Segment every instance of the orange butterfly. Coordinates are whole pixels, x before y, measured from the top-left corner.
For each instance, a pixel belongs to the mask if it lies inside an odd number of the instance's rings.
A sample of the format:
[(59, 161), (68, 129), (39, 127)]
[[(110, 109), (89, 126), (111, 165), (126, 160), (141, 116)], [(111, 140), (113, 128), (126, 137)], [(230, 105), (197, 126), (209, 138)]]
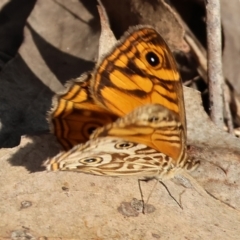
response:
[[(186, 145), (186, 124), (183, 93), (181, 80), (173, 55), (165, 42), (155, 29), (149, 26), (138, 26), (130, 29), (117, 43), (113, 48), (101, 61), (96, 67), (92, 75), (86, 76), (79, 82), (73, 82), (71, 86), (62, 94), (55, 96), (55, 106), (50, 114), (50, 121), (52, 124), (54, 133), (65, 148), (67, 150), (78, 143), (85, 142), (89, 137), (93, 129), (105, 125), (114, 121), (117, 117), (121, 117), (133, 111), (136, 107), (150, 103), (159, 104), (173, 112), (177, 121), (181, 124), (181, 140), (179, 144), (173, 148), (171, 139), (174, 139), (174, 129), (167, 128), (157, 132), (157, 134), (153, 134), (150, 127), (143, 129), (137, 129), (134, 134), (130, 134), (131, 131), (120, 129), (113, 134), (127, 140), (145, 144), (175, 159), (181, 158), (185, 155)], [(144, 137), (138, 131), (144, 131), (149, 130), (148, 138)], [(96, 138), (102, 134), (95, 131)]]

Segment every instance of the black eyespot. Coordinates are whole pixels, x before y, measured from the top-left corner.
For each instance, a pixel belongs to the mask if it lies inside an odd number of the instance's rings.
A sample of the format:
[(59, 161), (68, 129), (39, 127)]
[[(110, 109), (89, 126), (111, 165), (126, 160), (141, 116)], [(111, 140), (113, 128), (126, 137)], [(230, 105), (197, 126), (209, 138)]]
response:
[(96, 129), (96, 127), (89, 127), (87, 130), (88, 134), (91, 135)]
[(128, 143), (123, 143), (118, 146), (125, 148), (123, 147), (129, 147), (131, 145)]
[(158, 64), (159, 66), (160, 60), (156, 53), (149, 51), (151, 52), (149, 52), (145, 55), (146, 59), (151, 66), (156, 67)]
[(128, 142), (119, 142), (121, 143), (117, 143), (115, 146), (115, 148), (120, 149), (126, 149), (130, 148), (134, 146), (134, 143)]
[(154, 116), (152, 117), (151, 117), (147, 120), (150, 122), (158, 122), (159, 120), (159, 118)]
[(170, 157), (166, 155), (165, 158), (166, 161), (169, 161), (170, 159)]
[(82, 134), (85, 139), (89, 139), (90, 136), (97, 128), (102, 126), (101, 123), (95, 122), (89, 122), (83, 125), (81, 129), (82, 129)]
[(99, 163), (102, 162), (103, 159), (100, 157), (89, 157), (81, 159), (80, 158), (79, 162), (86, 165)]

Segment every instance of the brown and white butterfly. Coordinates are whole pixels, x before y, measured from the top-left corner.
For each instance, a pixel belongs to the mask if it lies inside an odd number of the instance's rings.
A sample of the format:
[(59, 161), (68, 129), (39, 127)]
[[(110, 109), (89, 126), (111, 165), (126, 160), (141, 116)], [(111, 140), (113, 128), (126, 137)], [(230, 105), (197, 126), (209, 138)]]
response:
[(158, 104), (147, 104), (136, 109), (126, 116), (95, 131), (91, 138), (87, 143), (78, 145), (66, 152), (61, 153), (52, 159), (48, 160), (45, 164), (47, 170), (56, 171), (56, 170), (69, 171), (76, 171), (98, 175), (119, 176), (127, 176), (131, 175), (138, 176), (142, 176), (148, 178), (154, 177), (161, 178), (170, 178), (178, 171), (182, 169), (192, 170), (198, 165), (197, 161), (189, 159), (186, 153), (180, 158), (175, 159), (167, 155), (152, 148), (144, 144), (137, 143), (138, 138), (148, 139), (148, 141), (152, 142), (151, 138), (161, 144), (167, 143), (169, 148), (175, 149), (182, 145), (182, 138), (183, 128), (176, 113)]
[(56, 156), (45, 163), (48, 170), (67, 170), (114, 176), (125, 175), (152, 176), (169, 176), (176, 171), (183, 168), (190, 170), (197, 166), (198, 162), (188, 158), (186, 150), (186, 124), (183, 94), (181, 79), (173, 56), (166, 43), (154, 28), (150, 26), (137, 26), (131, 28), (112, 48), (106, 55), (102, 56), (93, 72), (85, 74), (80, 78), (69, 83), (65, 91), (55, 96), (53, 108), (49, 115), (49, 119), (52, 130), (59, 141), (67, 151)]

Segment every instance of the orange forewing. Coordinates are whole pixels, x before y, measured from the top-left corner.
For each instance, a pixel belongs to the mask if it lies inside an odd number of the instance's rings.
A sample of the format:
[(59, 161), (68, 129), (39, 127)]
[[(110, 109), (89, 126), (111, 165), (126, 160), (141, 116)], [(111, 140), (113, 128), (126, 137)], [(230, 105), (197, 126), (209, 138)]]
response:
[(91, 78), (91, 74), (86, 74), (79, 78), (81, 79), (76, 79), (68, 83), (64, 92), (56, 95), (53, 100), (53, 108), (49, 115), (49, 121), (51, 126), (51, 130), (57, 138), (66, 151), (71, 148), (75, 145), (81, 143), (86, 142), (91, 134), (96, 128), (101, 127), (115, 120), (117, 116), (115, 116), (104, 109), (95, 104), (89, 93), (89, 82)]
[[(182, 142), (180, 147), (176, 149), (172, 149), (174, 156), (180, 156), (185, 149), (186, 141), (186, 123), (182, 84), (179, 72), (178, 72), (176, 63), (172, 54), (166, 43), (154, 28), (147, 26), (137, 26), (128, 31), (112, 50), (107, 54), (96, 68), (91, 83), (90, 89), (93, 97), (96, 103), (109, 110), (119, 116), (123, 116), (133, 111), (136, 107), (150, 103), (155, 103), (160, 104), (175, 113), (183, 128), (182, 135)], [(166, 141), (165, 151), (158, 145), (154, 148), (167, 154), (171, 149)], [(141, 143), (147, 143), (141, 138), (136, 140)], [(154, 145), (154, 139), (152, 139)]]

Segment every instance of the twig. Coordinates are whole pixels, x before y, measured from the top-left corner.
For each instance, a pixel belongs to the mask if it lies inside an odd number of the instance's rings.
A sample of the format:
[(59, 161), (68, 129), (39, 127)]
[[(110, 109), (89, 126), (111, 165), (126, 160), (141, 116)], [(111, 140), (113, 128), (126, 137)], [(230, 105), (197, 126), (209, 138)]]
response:
[(230, 106), (230, 91), (227, 85), (228, 84), (224, 84), (224, 102), (226, 115), (228, 130), (229, 133), (234, 134), (234, 130), (232, 117), (230, 108), (229, 104)]
[(197, 76), (189, 80), (187, 80), (182, 84), (185, 86), (189, 86), (194, 83), (198, 81), (199, 81), (200, 77), (198, 74)]
[(194, 40), (193, 37), (195, 37), (190, 35), (192, 35), (190, 31), (189, 33), (190, 30), (188, 30), (185, 35), (185, 39), (186, 41), (189, 45), (195, 55), (197, 59), (198, 63), (199, 64), (197, 69), (199, 74), (203, 79), (206, 83), (208, 83), (207, 74), (207, 66), (206, 51), (200, 44), (196, 38)]
[(110, 25), (108, 17), (105, 9), (101, 1), (99, 0), (98, 0), (98, 4), (100, 5), (97, 6), (100, 18), (101, 28), (101, 32), (99, 40), (99, 47), (98, 60), (97, 62), (99, 63), (104, 55), (110, 51), (110, 50), (114, 45), (117, 41), (110, 27)]
[(206, 4), (207, 28), (207, 33), (208, 55), (208, 67), (209, 89), (210, 105), (211, 117), (212, 121), (218, 126), (222, 128), (224, 126), (223, 119), (223, 80), (222, 67), (221, 34), (220, 11), (220, 4), (219, 0), (205, 0)]

